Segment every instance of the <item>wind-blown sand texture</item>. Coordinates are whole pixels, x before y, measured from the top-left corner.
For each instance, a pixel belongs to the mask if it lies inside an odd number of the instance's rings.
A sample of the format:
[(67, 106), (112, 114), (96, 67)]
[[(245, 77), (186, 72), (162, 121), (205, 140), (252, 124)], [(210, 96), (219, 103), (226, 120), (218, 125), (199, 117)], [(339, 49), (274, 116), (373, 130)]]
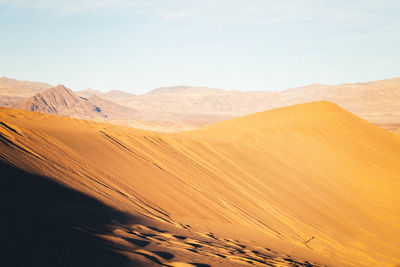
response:
[(8, 249), (4, 260), (13, 259), (16, 266), (38, 265), (49, 266), (111, 266), (161, 265), (166, 266), (320, 266), (395, 266), (400, 260), (400, 137), (370, 124), (334, 104), (323, 101), (297, 105), (254, 114), (211, 125), (191, 132), (173, 134), (159, 133), (108, 124), (4, 108), (0, 108), (0, 149), (2, 180), (2, 203), (6, 208), (6, 219), (1, 222), (6, 234)]

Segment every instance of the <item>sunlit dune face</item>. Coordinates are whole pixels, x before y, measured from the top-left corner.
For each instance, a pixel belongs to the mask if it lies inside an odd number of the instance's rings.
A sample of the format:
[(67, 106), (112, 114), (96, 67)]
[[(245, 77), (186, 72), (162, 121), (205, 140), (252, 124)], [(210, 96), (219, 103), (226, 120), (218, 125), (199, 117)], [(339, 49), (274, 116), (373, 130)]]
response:
[(400, 138), (361, 119), (334, 104), (327, 102), (313, 102), (254, 114), (226, 121), (185, 133), (166, 134), (95, 122), (9, 109), (0, 109), (0, 155), (3, 161), (30, 172), (42, 175), (81, 192), (113, 208), (141, 218), (143, 222), (129, 225), (114, 223), (112, 231), (102, 233), (100, 237), (123, 247), (123, 254), (131, 260), (149, 264), (166, 264), (174, 266), (238, 265), (283, 266), (290, 264), (298, 266), (326, 265), (339, 266), (393, 266), (400, 261), (400, 229), (398, 223), (400, 219)]

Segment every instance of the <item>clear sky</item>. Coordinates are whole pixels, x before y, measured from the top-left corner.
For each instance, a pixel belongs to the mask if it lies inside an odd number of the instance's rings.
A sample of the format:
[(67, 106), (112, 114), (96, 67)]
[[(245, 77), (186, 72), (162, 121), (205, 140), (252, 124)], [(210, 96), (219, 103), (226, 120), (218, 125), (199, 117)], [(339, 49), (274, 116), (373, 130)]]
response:
[(394, 0), (291, 0), (95, 0), (0, 0), (0, 75), (23, 80), (43, 81), (53, 84), (61, 83), (74, 90), (89, 88), (104, 90), (120, 89), (136, 93), (143, 93), (153, 88), (174, 85), (198, 85), (224, 89), (247, 90), (277, 90), (314, 83), (334, 84), (382, 79), (400, 76), (400, 0)]

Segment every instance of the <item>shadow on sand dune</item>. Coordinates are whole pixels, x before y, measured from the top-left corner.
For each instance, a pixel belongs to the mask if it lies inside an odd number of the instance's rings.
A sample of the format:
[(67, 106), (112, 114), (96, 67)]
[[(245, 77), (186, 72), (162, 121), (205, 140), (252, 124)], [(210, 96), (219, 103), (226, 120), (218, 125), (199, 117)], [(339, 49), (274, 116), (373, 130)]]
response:
[(133, 263), (117, 252), (118, 248), (110, 242), (95, 236), (95, 234), (105, 234), (110, 231), (110, 224), (115, 220), (119, 222), (131, 222), (132, 218), (105, 205), (90, 197), (61, 185), (45, 177), (34, 175), (0, 162), (0, 192), (1, 218), (0, 223), (2, 254), (0, 261), (2, 266), (127, 266)]

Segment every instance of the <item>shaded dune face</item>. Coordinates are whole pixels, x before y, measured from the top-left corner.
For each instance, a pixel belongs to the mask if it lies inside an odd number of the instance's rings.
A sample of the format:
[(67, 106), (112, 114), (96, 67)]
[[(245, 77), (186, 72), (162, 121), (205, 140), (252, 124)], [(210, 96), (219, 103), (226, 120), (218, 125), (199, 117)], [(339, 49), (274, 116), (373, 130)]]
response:
[(0, 222), (2, 234), (2, 265), (7, 266), (130, 266), (131, 262), (124, 256), (116, 252), (117, 246), (112, 243), (98, 237), (96, 235), (109, 232), (112, 220), (118, 220), (122, 222), (135, 222), (133, 217), (117, 211), (86, 195), (59, 184), (48, 178), (26, 172), (1, 162), (0, 166), (1, 176), (1, 184), (0, 189), (2, 218)]
[(106, 241), (124, 248), (120, 254), (133, 261), (162, 265), (197, 264), (222, 265), (264, 265), (295, 264), (309, 266), (306, 260), (315, 264), (338, 266), (392, 266), (399, 262), (400, 222), (400, 137), (374, 126), (329, 102), (314, 102), (258, 113), (208, 126), (191, 132), (175, 134), (165, 134), (82, 120), (1, 108), (0, 117), (0, 154), (2, 161), (31, 173), (35, 173), (77, 190), (106, 205), (144, 221), (130, 226), (116, 219), (110, 232), (98, 234)]

